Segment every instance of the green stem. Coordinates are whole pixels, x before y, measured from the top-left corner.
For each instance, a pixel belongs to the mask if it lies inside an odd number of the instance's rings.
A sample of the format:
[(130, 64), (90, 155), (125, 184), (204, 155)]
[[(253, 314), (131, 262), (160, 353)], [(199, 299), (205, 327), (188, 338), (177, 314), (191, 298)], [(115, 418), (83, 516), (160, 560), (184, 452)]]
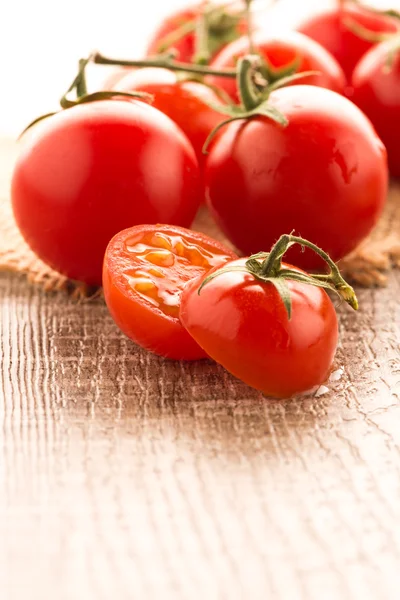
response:
[(203, 65), (197, 65), (189, 63), (184, 63), (174, 60), (170, 55), (147, 59), (137, 60), (114, 59), (106, 57), (97, 52), (92, 57), (93, 62), (97, 64), (126, 66), (131, 67), (148, 67), (165, 68), (174, 71), (186, 72), (201, 75), (211, 75), (221, 77), (226, 77), (231, 78), (236, 77), (236, 70), (232, 69), (220, 70), (216, 70)]
[(158, 45), (157, 49), (159, 53), (163, 53), (176, 43), (180, 41), (182, 38), (196, 30), (196, 20), (189, 20), (166, 36), (161, 39)]
[(252, 0), (245, 0), (246, 8), (245, 12), (246, 16), (247, 28), (247, 33), (249, 45), (249, 53), (251, 54), (255, 54), (255, 48), (253, 36), (253, 32), (252, 11)]
[(86, 76), (85, 71), (88, 60), (86, 59), (80, 59), (79, 62), (79, 71), (80, 77), (78, 77), (78, 81), (76, 87), (77, 98), (87, 95), (87, 87)]
[(210, 58), (209, 46), (208, 42), (209, 36), (209, 21), (208, 8), (206, 5), (199, 15), (197, 19), (195, 33), (195, 54), (193, 60), (194, 64), (201, 65), (208, 65)]
[(260, 272), (264, 277), (271, 277), (275, 276), (280, 271), (283, 256), (291, 245), (290, 235), (285, 234), (280, 237), (264, 260), (261, 265)]
[[(190, 19), (161, 39), (157, 49), (160, 54), (166, 51), (187, 35), (196, 31), (199, 27), (199, 23), (197, 19)], [(221, 13), (223, 14), (226, 9), (237, 4), (236, 0), (224, 3), (213, 7), (210, 1), (211, 6), (207, 8), (207, 37), (209, 34), (211, 26), (212, 29), (212, 24), (211, 20), (215, 20), (215, 17)], [(198, 52), (198, 48), (196, 48), (196, 55)], [(207, 46), (209, 40), (207, 38)]]
[(361, 39), (374, 43), (378, 43), (392, 39), (399, 36), (395, 33), (389, 33), (374, 31), (362, 25), (350, 17), (343, 19), (343, 23), (346, 28), (357, 36)]
[(400, 20), (400, 11), (395, 9), (388, 9), (388, 10), (381, 12), (383, 11), (377, 11), (380, 12), (386, 16), (395, 19)]
[(330, 275), (331, 279), (336, 286), (348, 285), (345, 281), (341, 275), (338, 267), (334, 261), (330, 257), (326, 252), (311, 242), (300, 237), (289, 235), (290, 241), (290, 245), (296, 244), (296, 243), (304, 247), (307, 247), (314, 251), (317, 254), (326, 262), (330, 269)]
[(313, 275), (311, 277), (322, 284), (330, 284), (353, 308), (358, 309), (358, 303), (352, 287), (348, 285), (341, 275), (338, 267), (326, 252), (311, 242), (298, 236), (283, 234), (273, 247), (269, 255), (263, 262), (260, 268), (260, 275), (263, 277), (277, 277), (281, 271), (281, 267), (282, 257), (291, 246), (298, 243), (300, 246), (309, 248), (321, 257), (327, 264), (330, 270), (329, 274)]
[[(222, 274), (232, 271), (245, 271), (253, 276), (257, 280), (264, 283), (273, 284), (280, 295), (290, 321), (292, 310), (292, 305), (290, 291), (287, 281), (289, 280), (329, 290), (338, 294), (354, 309), (358, 310), (358, 302), (353, 288), (343, 279), (337, 266), (326, 252), (311, 242), (300, 237), (284, 233), (274, 245), (269, 253), (259, 253), (251, 256), (245, 261), (245, 265), (237, 265), (228, 263), (225, 267), (214, 272), (206, 278), (198, 289), (198, 294), (211, 281)], [(289, 266), (282, 268), (282, 258), (288, 249), (295, 244), (299, 244), (303, 247), (308, 247), (316, 253), (327, 263), (330, 268), (329, 274), (311, 275), (300, 270)]]
[(86, 80), (85, 71), (88, 63), (92, 60), (91, 54), (88, 58), (79, 60), (78, 72), (71, 84), (65, 93), (60, 100), (60, 104), (63, 109), (68, 102), (67, 98), (69, 94), (75, 90), (78, 98), (87, 94)]
[(238, 61), (237, 84), (242, 105), (243, 105), (246, 111), (250, 111), (256, 108), (260, 105), (261, 98), (260, 93), (257, 89), (254, 82), (254, 76), (258, 68), (259, 71), (261, 64), (261, 58), (257, 55), (249, 55), (242, 58)]

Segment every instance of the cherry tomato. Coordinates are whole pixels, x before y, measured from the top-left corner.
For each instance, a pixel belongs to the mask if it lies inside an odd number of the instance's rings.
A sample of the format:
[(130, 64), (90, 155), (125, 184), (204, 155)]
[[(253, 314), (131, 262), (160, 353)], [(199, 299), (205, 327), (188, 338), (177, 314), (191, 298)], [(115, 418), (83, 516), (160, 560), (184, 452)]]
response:
[[(345, 82), (345, 77), (337, 61), (321, 46), (312, 40), (297, 32), (285, 31), (280, 33), (279, 37), (275, 37), (264, 31), (254, 33), (254, 40), (257, 51), (275, 71), (285, 70), (298, 59), (297, 73), (308, 71), (318, 71), (319, 73), (293, 83), (298, 84), (314, 85), (331, 89), (339, 93), (343, 93)], [(249, 53), (249, 45), (247, 37), (241, 37), (224, 48), (212, 62), (211, 66), (216, 69), (234, 67), (239, 58)], [(218, 77), (210, 77), (206, 79), (211, 83), (220, 87), (235, 101), (240, 101), (235, 80)]]
[(375, 43), (364, 39), (351, 29), (351, 22), (372, 32), (385, 33), (395, 32), (400, 28), (395, 20), (371, 11), (364, 7), (350, 3), (343, 6), (338, 6), (315, 15), (301, 23), (298, 30), (321, 44), (335, 57), (343, 69), (346, 77), (350, 80), (354, 68), (360, 59)]
[(371, 120), (386, 147), (388, 154), (389, 169), (392, 175), (400, 178), (400, 54), (399, 50), (393, 57), (393, 62), (389, 64), (390, 54), (393, 49), (392, 42), (388, 41), (380, 44), (371, 49), (361, 60), (356, 67), (353, 74), (352, 83), (354, 91), (352, 99), (365, 113)]
[(236, 256), (233, 252), (218, 242), (203, 234), (175, 226), (161, 225), (139, 225), (118, 233), (110, 242), (105, 254), (103, 276), (104, 296), (112, 317), (123, 332), (139, 345), (165, 357), (192, 360), (207, 357), (205, 353), (185, 330), (179, 320), (180, 293), (187, 282), (207, 272), (214, 266), (223, 264)]
[[(206, 195), (209, 206), (227, 237), (246, 255), (260, 251), (272, 243), (285, 231), (294, 231), (326, 250), (335, 262), (349, 253), (370, 231), (378, 219), (386, 199), (388, 180), (386, 151), (367, 117), (351, 102), (343, 96), (322, 88), (300, 85), (275, 90), (270, 96), (270, 103), (287, 117), (289, 124), (284, 127), (264, 117), (254, 117), (247, 121), (235, 121), (226, 126), (210, 148), (205, 170)], [(290, 261), (308, 271), (320, 267), (320, 258), (307, 250), (303, 253), (296, 249), (289, 251)]]
[[(168, 50), (176, 50), (178, 54), (178, 59), (183, 62), (191, 62), (195, 51), (195, 23), (204, 3), (200, 2), (179, 10), (166, 17), (151, 37), (146, 53), (147, 56), (153, 56)], [(193, 27), (187, 34), (180, 37), (174, 42), (170, 44), (164, 44), (172, 36), (182, 27), (188, 26), (193, 21)]]
[(27, 138), (15, 168), (12, 181), (12, 203), (16, 221), (25, 239), (35, 253), (51, 267), (73, 279), (84, 281), (90, 285), (100, 285), (104, 252), (111, 237), (125, 227), (140, 223), (160, 221), (189, 226), (196, 213), (201, 196), (198, 164), (193, 151), (186, 137), (172, 121), (160, 112), (142, 102), (122, 102), (115, 100), (104, 100), (75, 106), (50, 117)]
[(210, 132), (223, 120), (223, 116), (206, 105), (203, 100), (219, 104), (220, 100), (213, 90), (201, 83), (194, 81), (187, 81), (178, 79), (176, 74), (166, 69), (156, 68), (143, 68), (130, 73), (117, 84), (116, 89), (124, 91), (143, 91), (153, 95), (152, 106), (163, 112), (173, 120), (184, 132), (193, 146), (200, 166), (204, 164), (205, 156), (202, 151), (203, 146)]
[[(184, 289), (181, 299), (180, 319), (189, 333), (208, 355), (224, 366), (228, 371), (248, 384), (270, 396), (286, 398), (309, 389), (324, 382), (328, 376), (334, 356), (338, 337), (337, 317), (332, 303), (324, 290), (295, 281), (288, 281), (292, 304), (292, 312), (290, 321), (282, 300), (273, 284), (257, 281), (251, 274), (237, 270), (221, 273), (205, 285), (198, 294), (200, 285), (218, 267), (204, 276), (190, 282)], [(247, 259), (238, 259), (224, 266), (233, 268), (244, 267)]]
[[(176, 50), (178, 61), (185, 62), (192, 62), (196, 51), (196, 21), (203, 10), (208, 3), (203, 1), (179, 10), (166, 17), (159, 27), (152, 36), (147, 49), (146, 56), (153, 56), (168, 50)], [(210, 30), (208, 43), (212, 55), (215, 55), (223, 46), (246, 32), (246, 22), (244, 18), (239, 17), (235, 18), (234, 14), (227, 10), (224, 14), (220, 13), (221, 17), (214, 20), (214, 25)], [(215, 3), (215, 8), (218, 8), (218, 3)], [(186, 27), (187, 33), (184, 32)]]

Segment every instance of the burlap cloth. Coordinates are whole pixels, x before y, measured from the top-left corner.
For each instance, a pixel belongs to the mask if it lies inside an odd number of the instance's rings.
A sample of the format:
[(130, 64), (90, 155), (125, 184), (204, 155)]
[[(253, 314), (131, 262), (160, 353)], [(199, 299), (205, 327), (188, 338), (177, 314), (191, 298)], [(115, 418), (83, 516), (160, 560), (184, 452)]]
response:
[[(17, 153), (16, 144), (9, 140), (0, 140), (0, 271), (10, 271), (25, 274), (30, 281), (41, 285), (48, 291), (64, 289), (79, 297), (91, 296), (95, 291), (81, 284), (70, 281), (41, 262), (30, 250), (21, 237), (13, 219), (9, 198), (9, 183), (13, 164)], [(370, 236), (348, 257), (341, 262), (341, 268), (345, 276), (354, 283), (364, 286), (384, 286), (387, 282), (388, 274), (392, 268), (400, 266), (400, 182), (392, 182), (385, 210), (378, 224)], [(200, 211), (193, 228), (204, 232), (224, 241), (223, 235), (212, 221), (205, 208)]]

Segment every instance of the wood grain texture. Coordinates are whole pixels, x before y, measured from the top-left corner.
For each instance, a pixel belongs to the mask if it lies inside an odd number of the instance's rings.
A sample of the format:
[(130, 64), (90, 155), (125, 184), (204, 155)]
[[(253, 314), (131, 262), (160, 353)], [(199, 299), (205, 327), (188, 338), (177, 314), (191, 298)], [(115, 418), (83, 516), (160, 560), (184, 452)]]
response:
[(400, 361), (399, 352), (400, 278), (397, 272), (385, 290), (360, 290), (361, 313), (355, 315), (344, 306), (339, 308), (342, 339), (336, 363), (345, 370), (324, 395), (285, 402), (269, 401), (208, 361), (189, 364), (165, 361), (137, 349), (116, 329), (101, 301), (78, 304), (64, 294), (47, 294), (17, 276), (0, 276), (0, 414), (1, 418), (0, 491), (0, 596), (6, 600), (142, 600), (222, 600), (398, 600), (400, 579)]

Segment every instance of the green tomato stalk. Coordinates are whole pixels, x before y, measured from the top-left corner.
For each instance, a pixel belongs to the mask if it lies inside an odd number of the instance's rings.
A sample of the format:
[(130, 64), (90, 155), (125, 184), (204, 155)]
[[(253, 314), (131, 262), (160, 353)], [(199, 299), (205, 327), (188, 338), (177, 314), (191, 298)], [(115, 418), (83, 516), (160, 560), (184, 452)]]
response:
[[(344, 24), (347, 28), (361, 39), (374, 43), (388, 42), (388, 53), (386, 65), (389, 70), (393, 67), (394, 61), (400, 50), (400, 33), (389, 33), (373, 31), (350, 18), (344, 19)], [(381, 10), (371, 7), (367, 7), (370, 12), (400, 21), (400, 12), (395, 9)]]
[[(268, 253), (259, 253), (249, 257), (244, 266), (227, 266), (217, 270), (204, 280), (198, 290), (199, 295), (203, 288), (213, 279), (226, 272), (239, 271), (249, 273), (257, 280), (266, 283), (271, 283), (277, 290), (285, 307), (289, 319), (291, 318), (292, 308), (291, 294), (287, 281), (290, 280), (326, 289), (334, 292), (347, 302), (354, 310), (358, 310), (358, 301), (354, 290), (344, 279), (341, 275), (339, 269), (326, 252), (311, 242), (300, 237), (289, 234), (283, 234)], [(325, 261), (329, 268), (329, 272), (325, 274), (308, 274), (293, 268), (282, 266), (282, 259), (288, 249), (298, 243), (302, 248), (306, 247), (311, 249)]]
[(92, 61), (96, 64), (135, 67), (149, 67), (164, 68), (178, 72), (183, 72), (199, 76), (211, 75), (215, 76), (232, 78), (236, 77), (236, 69), (231, 69), (217, 70), (204, 65), (180, 62), (174, 59), (174, 53), (168, 53), (151, 58), (138, 60), (134, 60), (109, 58), (104, 56), (98, 52), (92, 53)]

